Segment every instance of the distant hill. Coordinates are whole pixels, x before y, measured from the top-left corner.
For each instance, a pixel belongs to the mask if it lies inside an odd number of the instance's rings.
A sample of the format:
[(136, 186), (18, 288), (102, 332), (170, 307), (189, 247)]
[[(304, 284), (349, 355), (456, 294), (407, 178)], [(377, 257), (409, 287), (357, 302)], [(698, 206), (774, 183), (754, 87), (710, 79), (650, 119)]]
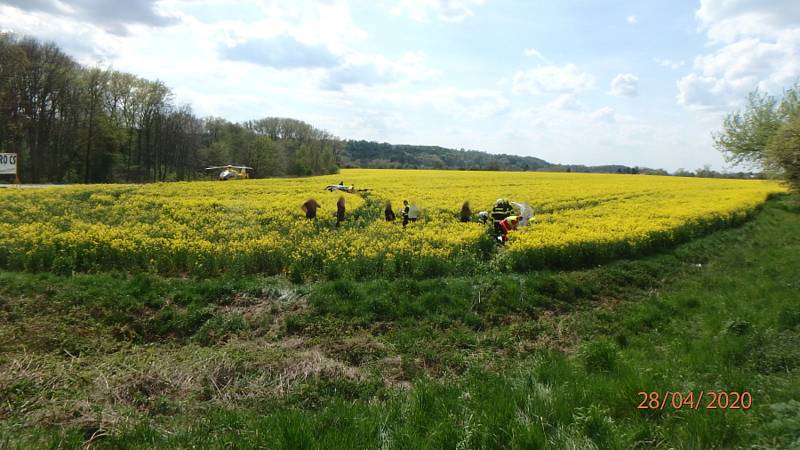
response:
[(343, 167), (356, 168), (386, 168), (473, 170), (524, 171), (584, 172), (599, 173), (638, 173), (638, 169), (622, 165), (612, 165), (594, 166), (553, 164), (540, 158), (505, 154), (492, 154), (476, 150), (452, 149), (436, 146), (406, 145), (397, 145), (360, 140), (345, 141), (344, 151), (339, 154), (339, 165)]
[(644, 167), (631, 167), (623, 165), (602, 165), (596, 166), (574, 165), (565, 165), (555, 164), (546, 168), (538, 169), (539, 171), (556, 172), (592, 173), (632, 174), (659, 175), (669, 175), (664, 169), (655, 169)]
[(476, 170), (531, 171), (552, 166), (549, 162), (533, 157), (502, 154), (497, 155), (474, 150), (450, 149), (437, 146), (397, 145), (367, 141), (351, 141), (346, 142), (344, 154), (342, 154), (339, 162), (342, 167), (375, 168), (441, 169)]

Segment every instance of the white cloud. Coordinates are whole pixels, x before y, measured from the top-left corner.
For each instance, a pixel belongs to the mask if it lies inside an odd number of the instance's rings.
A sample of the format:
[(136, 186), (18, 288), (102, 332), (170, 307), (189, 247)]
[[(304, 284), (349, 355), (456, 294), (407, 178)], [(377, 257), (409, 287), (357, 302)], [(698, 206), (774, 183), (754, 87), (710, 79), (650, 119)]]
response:
[(505, 122), (505, 127), (500, 129), (500, 138), (508, 142), (510, 148), (527, 148), (532, 150), (534, 155), (549, 161), (558, 163), (605, 164), (619, 163), (633, 165), (645, 165), (672, 168), (674, 156), (667, 152), (655, 152), (654, 146), (666, 148), (676, 147), (681, 134), (666, 123), (655, 127), (639, 119), (619, 113), (610, 107), (568, 109), (558, 108), (552, 103), (542, 106), (536, 106), (511, 113)]
[(42, 40), (53, 41), (62, 46), (63, 50), (82, 63), (93, 63), (105, 62), (113, 58), (124, 46), (127, 38), (110, 32), (92, 24), (79, 21), (74, 18), (55, 15), (40, 11), (30, 12), (0, 4), (0, 27), (18, 34), (36, 37)]
[(597, 122), (608, 123), (612, 123), (616, 122), (616, 116), (615, 112), (612, 108), (608, 107), (603, 107), (592, 112), (587, 115), (592, 120)]
[(341, 90), (347, 86), (371, 86), (377, 84), (390, 83), (397, 80), (395, 75), (388, 67), (375, 65), (372, 61), (362, 63), (346, 63), (335, 68), (325, 73), (320, 84), (323, 89), (334, 90)]
[(727, 93), (724, 84), (712, 77), (707, 77), (693, 73), (683, 77), (677, 82), (678, 90), (678, 103), (695, 110), (715, 109), (725, 107), (727, 104), (736, 100), (731, 94)]
[(339, 117), (334, 120), (334, 126), (338, 133), (351, 139), (360, 139), (384, 141), (391, 136), (401, 136), (406, 139), (415, 134), (415, 127), (410, 123), (406, 119), (403, 115), (392, 112), (388, 112), (380, 108), (368, 107), (364, 109), (356, 111), (352, 117)]
[(284, 35), (266, 39), (255, 39), (242, 42), (230, 47), (224, 47), (221, 51), (223, 58), (230, 60), (247, 62), (277, 69), (288, 68), (300, 68), (331, 67), (337, 65), (340, 59), (323, 46), (305, 44), (290, 36)]
[(408, 52), (398, 59), (394, 60), (378, 55), (370, 55), (352, 52), (348, 58), (347, 62), (327, 72), (324, 76), (322, 82), (322, 88), (332, 90), (340, 90), (347, 86), (369, 86), (380, 84), (403, 82), (411, 83), (434, 80), (441, 76), (441, 72), (428, 66), (426, 56), (420, 52)]
[(123, 2), (106, 2), (95, 0), (74, 0), (70, 2), (63, 2), (59, 0), (4, 0), (3, 3), (20, 11), (43, 14), (51, 17), (55, 16), (68, 17), (80, 21), (91, 22), (105, 31), (119, 35), (127, 35), (129, 27), (136, 24), (155, 27), (161, 27), (176, 24), (176, 18), (163, 13), (158, 7), (158, 0), (127, 0)]
[(738, 106), (744, 99), (747, 93), (757, 88), (767, 92), (777, 92), (797, 81), (800, 76), (800, 2), (783, 0), (764, 1), (744, 0), (735, 2), (719, 0), (702, 0), (696, 15), (714, 51), (695, 58), (692, 73), (685, 76), (678, 81), (678, 102), (688, 108), (700, 110), (727, 109)]
[(568, 64), (563, 66), (552, 65), (548, 65), (525, 71), (519, 71), (514, 75), (512, 91), (515, 93), (528, 93), (532, 94), (553, 93), (560, 93), (579, 92), (593, 88), (595, 84), (595, 79), (591, 74), (581, 71), (573, 64)]
[(626, 19), (627, 23), (632, 24), (636, 24), (637, 22), (638, 21), (636, 16), (634, 15), (628, 15)]
[(537, 58), (546, 63), (550, 63), (549, 62), (539, 51), (534, 48), (529, 48), (522, 51), (525, 56), (533, 57)]
[(484, 4), (485, 0), (399, 0), (392, 9), (392, 13), (396, 15), (405, 15), (416, 21), (425, 22), (429, 21), (432, 17), (447, 22), (461, 22), (467, 18), (474, 15), (474, 8)]
[(578, 100), (574, 94), (562, 94), (555, 99), (551, 102), (547, 104), (547, 108), (555, 109), (565, 111), (579, 111), (583, 109), (583, 104)]
[(700, 6), (695, 15), (701, 24), (701, 29), (707, 31), (709, 39), (714, 43), (731, 43), (744, 36), (758, 36), (775, 38), (787, 29), (796, 27), (800, 22), (800, 3), (795, 0), (700, 0)]
[[(94, 17), (101, 13), (95, 12), (90, 15), (50, 8), (46, 9), (29, 7), (25, 10), (0, 4), (0, 27), (11, 29), (18, 33), (56, 42), (84, 63), (104, 61), (117, 64), (120, 59), (139, 51), (137, 63), (149, 66), (153, 57), (178, 48), (182, 50), (171, 63), (176, 65), (193, 53), (202, 51), (206, 60), (217, 54), (217, 47), (234, 47), (248, 41), (269, 40), (281, 37), (310, 46), (324, 47), (336, 54), (341, 54), (366, 37), (366, 33), (354, 23), (347, 2), (336, 0), (318, 3), (307, 0), (244, 1), (241, 5), (249, 5), (257, 12), (235, 20), (219, 20), (206, 23), (185, 12), (195, 5), (230, 8), (226, 0), (163, 0), (156, 3), (158, 12), (169, 18), (171, 26), (151, 27), (126, 18), (132, 11), (116, 21), (125, 20), (127, 35), (116, 34), (107, 29), (108, 19)], [(38, 0), (34, 3), (62, 5), (67, 2), (52, 0)], [(91, 0), (80, 0), (84, 4)]]
[[(347, 2), (336, 0), (323, 2), (280, 0), (246, 2), (252, 11), (248, 16), (206, 21), (192, 15), (194, 6), (225, 8), (230, 6), (223, 0), (166, 0), (158, 4), (169, 16), (179, 18), (174, 26), (155, 28), (129, 27), (129, 35), (112, 34), (99, 24), (67, 14), (58, 15), (40, 11), (25, 11), (0, 4), (0, 28), (10, 28), (17, 32), (56, 42), (83, 64), (108, 66), (151, 79), (159, 79), (175, 90), (177, 101), (192, 103), (199, 114), (224, 115), (234, 121), (266, 114), (273, 108), (273, 114), (289, 115), (296, 107), (299, 118), (309, 116), (302, 108), (314, 110), (313, 104), (321, 104), (350, 94), (352, 90), (388, 84), (393, 87), (437, 79), (441, 72), (429, 66), (426, 55), (420, 52), (407, 52), (400, 56), (387, 56), (362, 52), (356, 49), (366, 35), (354, 22)], [(263, 98), (284, 100), (266, 103)], [(226, 103), (226, 97), (237, 101)]]
[[(249, 40), (270, 39), (280, 36), (288, 36), (308, 46), (323, 46), (335, 53), (340, 54), (351, 48), (353, 44), (365, 40), (368, 34), (355, 23), (347, 1), (337, 0), (322, 2), (316, 2), (309, 0), (273, 0), (262, 2), (252, 0), (252, 6), (256, 12), (250, 17), (238, 17), (234, 20), (216, 20), (209, 23), (202, 22), (188, 14), (183, 15), (185, 25), (197, 28), (205, 27), (214, 31), (215, 36), (224, 40), (229, 45), (241, 43)], [(178, 12), (195, 2), (184, 0), (171, 0), (168, 4)], [(231, 7), (225, 0), (204, 0), (222, 7)]]
[(480, 119), (490, 117), (502, 113), (508, 109), (510, 102), (505, 96), (498, 92), (487, 90), (465, 90), (453, 88), (447, 88), (442, 90), (430, 92), (421, 97), (427, 99), (440, 113), (448, 115), (458, 119)]
[(619, 74), (611, 81), (610, 92), (612, 95), (633, 97), (638, 96), (638, 83), (639, 79), (636, 75), (629, 73), (622, 74)]
[(365, 86), (361, 88), (347, 91), (348, 104), (357, 105), (361, 107), (374, 109), (379, 108), (389, 111), (405, 110), (410, 117), (418, 118), (432, 114), (446, 116), (451, 119), (464, 120), (483, 119), (500, 115), (508, 111), (511, 103), (507, 97), (500, 91), (488, 89), (475, 89), (451, 87), (419, 88), (419, 86), (411, 86), (407, 85), (397, 85), (397, 89), (387, 89), (383, 86)]
[(658, 58), (654, 58), (653, 61), (659, 65), (663, 67), (675, 70), (684, 66), (686, 61), (682, 60), (678, 61), (675, 60)]

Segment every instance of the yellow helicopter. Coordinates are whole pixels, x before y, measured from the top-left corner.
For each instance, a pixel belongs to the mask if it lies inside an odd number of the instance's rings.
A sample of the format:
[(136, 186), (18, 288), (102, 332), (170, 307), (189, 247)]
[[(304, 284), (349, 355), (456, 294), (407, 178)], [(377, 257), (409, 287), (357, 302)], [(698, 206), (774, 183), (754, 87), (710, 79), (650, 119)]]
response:
[(248, 179), (249, 175), (248, 170), (253, 170), (253, 168), (248, 166), (232, 165), (226, 165), (224, 166), (214, 166), (205, 168), (206, 172), (214, 170), (222, 170), (219, 174), (219, 180), (224, 181), (234, 179)]

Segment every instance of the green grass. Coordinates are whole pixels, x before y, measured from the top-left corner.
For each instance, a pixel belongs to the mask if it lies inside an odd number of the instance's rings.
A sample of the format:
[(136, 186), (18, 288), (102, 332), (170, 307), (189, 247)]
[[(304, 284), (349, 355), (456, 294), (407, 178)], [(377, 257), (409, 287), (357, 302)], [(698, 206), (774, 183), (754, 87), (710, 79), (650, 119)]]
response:
[[(72, 448), (89, 442), (96, 448), (692, 448), (799, 448), (800, 436), (800, 207), (787, 195), (772, 199), (754, 218), (740, 226), (695, 239), (666, 252), (583, 270), (480, 274), (473, 277), (413, 278), (368, 281), (338, 280), (298, 286), (283, 278), (170, 279), (146, 275), (108, 274), (64, 276), (5, 272), (0, 277), (0, 448)], [(750, 410), (641, 410), (639, 391), (713, 391), (750, 391), (753, 405)]]

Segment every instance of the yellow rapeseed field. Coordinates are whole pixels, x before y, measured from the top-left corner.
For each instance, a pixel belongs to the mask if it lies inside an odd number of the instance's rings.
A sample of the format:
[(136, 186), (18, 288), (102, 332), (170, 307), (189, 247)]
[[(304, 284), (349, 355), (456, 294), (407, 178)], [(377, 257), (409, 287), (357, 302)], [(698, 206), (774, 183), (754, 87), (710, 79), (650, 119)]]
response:
[[(83, 185), (46, 189), (3, 189), (4, 207), (0, 212), (0, 265), (10, 269), (69, 271), (122, 270), (146, 270), (164, 273), (211, 274), (230, 271), (276, 273), (289, 270), (305, 276), (321, 276), (428, 273), (473, 270), (496, 250), (483, 224), (459, 222), (457, 216), (463, 202), (469, 201), (474, 212), (489, 210), (499, 196), (532, 205), (536, 213), (532, 226), (516, 231), (495, 261), (521, 269), (549, 266), (578, 266), (629, 256), (691, 238), (696, 234), (743, 220), (771, 193), (784, 190), (774, 182), (596, 174), (373, 170), (351, 169), (336, 175), (310, 178), (168, 183), (141, 185)], [(406, 198), (422, 210), (421, 220), (406, 227), (382, 220), (385, 201), (391, 201), (397, 214)], [(323, 187), (340, 181), (370, 190), (368, 196), (324, 192)], [(306, 220), (299, 206), (310, 197), (322, 204), (316, 221)], [(335, 227), (336, 199), (345, 196), (348, 220), (342, 227)]]

